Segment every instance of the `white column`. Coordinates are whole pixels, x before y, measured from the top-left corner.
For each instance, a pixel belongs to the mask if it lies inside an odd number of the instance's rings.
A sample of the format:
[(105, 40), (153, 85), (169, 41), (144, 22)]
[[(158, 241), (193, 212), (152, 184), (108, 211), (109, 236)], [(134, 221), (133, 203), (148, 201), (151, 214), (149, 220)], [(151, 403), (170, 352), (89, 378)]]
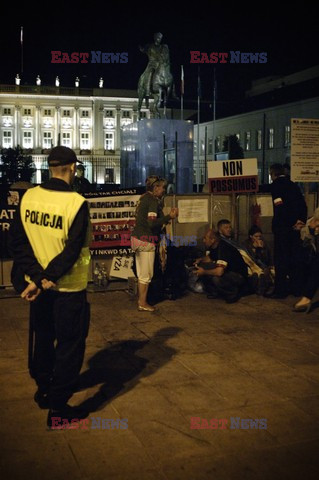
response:
[(40, 113), (40, 106), (36, 106), (35, 111), (35, 132), (34, 145), (34, 149), (42, 148), (41, 147), (41, 132)]
[(77, 106), (75, 106), (75, 113), (74, 126), (74, 130), (73, 141), (74, 145), (73, 149), (79, 151), (77, 152), (78, 154), (80, 150), (79, 131), (79, 107)]
[(22, 146), (21, 143), (21, 107), (20, 105), (16, 105), (15, 108), (16, 109), (15, 114), (16, 118), (15, 123), (15, 144), (12, 146), (17, 147), (18, 145)]
[(60, 122), (61, 124), (60, 115), (60, 106), (58, 105), (54, 108), (56, 108), (55, 119), (55, 131), (54, 146), (57, 146), (58, 144), (58, 140), (60, 132)]
[(114, 147), (115, 151), (120, 149), (120, 137), (121, 119), (121, 109), (120, 104), (117, 104), (116, 107), (116, 117), (115, 122), (116, 120), (115, 128), (115, 132)]

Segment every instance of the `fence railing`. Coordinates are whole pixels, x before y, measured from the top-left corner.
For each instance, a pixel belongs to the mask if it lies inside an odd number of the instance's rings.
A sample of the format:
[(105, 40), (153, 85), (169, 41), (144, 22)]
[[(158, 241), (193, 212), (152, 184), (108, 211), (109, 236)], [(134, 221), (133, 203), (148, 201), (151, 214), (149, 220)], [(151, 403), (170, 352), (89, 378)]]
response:
[[(85, 170), (85, 177), (92, 183), (104, 184), (105, 183), (113, 183), (120, 184), (120, 155), (78, 155), (77, 158), (84, 164)], [(36, 171), (32, 179), (33, 183), (42, 183), (48, 175), (48, 166), (47, 161), (48, 155), (42, 154), (36, 154), (31, 156), (35, 165)]]

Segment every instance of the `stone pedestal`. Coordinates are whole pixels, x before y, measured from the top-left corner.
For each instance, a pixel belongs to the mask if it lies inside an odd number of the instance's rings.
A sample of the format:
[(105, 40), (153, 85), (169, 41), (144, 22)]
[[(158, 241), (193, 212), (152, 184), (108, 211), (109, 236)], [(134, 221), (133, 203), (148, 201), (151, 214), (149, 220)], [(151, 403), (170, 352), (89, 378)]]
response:
[(121, 185), (124, 189), (145, 185), (145, 179), (150, 175), (160, 175), (168, 180), (168, 193), (191, 193), (193, 189), (193, 122), (180, 120), (156, 119), (144, 119), (123, 127), (121, 131)]

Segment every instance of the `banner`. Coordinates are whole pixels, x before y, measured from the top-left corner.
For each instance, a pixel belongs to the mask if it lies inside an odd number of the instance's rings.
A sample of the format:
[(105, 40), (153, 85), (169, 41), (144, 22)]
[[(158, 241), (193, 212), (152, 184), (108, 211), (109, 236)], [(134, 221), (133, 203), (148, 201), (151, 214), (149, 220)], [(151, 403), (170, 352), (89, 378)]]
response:
[(245, 193), (256, 192), (258, 191), (258, 177), (257, 158), (250, 158), (248, 159), (237, 159), (221, 161), (211, 161), (207, 162), (209, 184), (210, 192), (216, 194)]
[[(110, 192), (101, 192), (87, 193), (83, 194), (89, 205), (92, 228), (92, 239), (90, 244), (90, 248), (92, 257), (101, 255), (106, 256), (115, 256), (128, 255), (132, 252), (130, 246), (130, 236), (135, 224), (135, 209), (141, 194), (146, 190), (141, 188), (127, 190), (121, 190)], [(11, 258), (9, 254), (7, 245), (8, 241), (8, 233), (22, 197), (26, 190), (11, 190), (6, 186), (0, 186), (0, 258)]]
[(9, 190), (9, 187), (5, 186), (0, 186), (0, 258), (5, 259), (11, 258), (8, 249), (8, 233), (18, 207), (20, 201), (25, 190)]
[(138, 193), (137, 189), (117, 191), (115, 196), (112, 191), (108, 194), (104, 193), (102, 195), (92, 194), (84, 194), (87, 200), (89, 205), (92, 228), (92, 239), (90, 243), (91, 256), (115, 256), (128, 255), (132, 253), (130, 239), (131, 233), (135, 225), (135, 210), (141, 193)]

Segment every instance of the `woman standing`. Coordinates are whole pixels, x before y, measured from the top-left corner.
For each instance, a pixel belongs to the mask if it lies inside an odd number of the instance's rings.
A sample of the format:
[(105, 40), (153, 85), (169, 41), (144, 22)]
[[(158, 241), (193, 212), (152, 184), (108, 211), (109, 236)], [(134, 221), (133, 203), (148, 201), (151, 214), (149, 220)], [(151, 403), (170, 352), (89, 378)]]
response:
[(136, 223), (131, 238), (131, 242), (132, 248), (136, 255), (136, 267), (138, 279), (138, 311), (148, 311), (152, 312), (156, 309), (147, 303), (147, 295), (149, 284), (153, 276), (155, 255), (155, 249), (160, 240), (160, 236), (163, 225), (167, 224), (172, 219), (178, 217), (178, 208), (172, 208), (168, 215), (164, 215), (162, 209), (161, 199), (164, 194), (166, 185), (166, 180), (157, 176), (151, 175), (146, 180), (146, 193), (141, 196), (136, 211)]
[(303, 261), (303, 269), (300, 273), (302, 276), (302, 298), (294, 305), (293, 312), (304, 312), (309, 313), (312, 308), (312, 301), (319, 286), (319, 208), (317, 208), (314, 213), (313, 217), (307, 220), (306, 224), (300, 222), (295, 225), (295, 230), (300, 230), (300, 236), (303, 243), (303, 247), (301, 253)]

